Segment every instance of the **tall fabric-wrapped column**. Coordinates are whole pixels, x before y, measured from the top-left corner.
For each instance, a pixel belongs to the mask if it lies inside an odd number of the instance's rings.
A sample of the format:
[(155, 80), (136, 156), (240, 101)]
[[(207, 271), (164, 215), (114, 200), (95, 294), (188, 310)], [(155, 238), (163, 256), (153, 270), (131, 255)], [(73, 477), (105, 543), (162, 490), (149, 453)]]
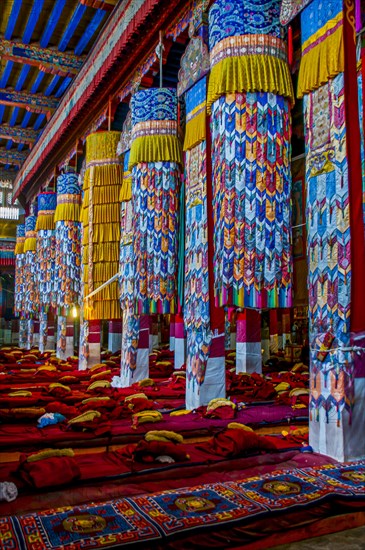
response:
[[(83, 246), (82, 259), (84, 267), (84, 298), (118, 273), (119, 260), (120, 222), (120, 212), (119, 195), (122, 182), (122, 167), (116, 153), (120, 134), (116, 132), (99, 132), (88, 136), (86, 142), (86, 169), (83, 187), (83, 206), (81, 215), (83, 226)], [(86, 320), (108, 320), (121, 318), (121, 314), (118, 296), (118, 282), (113, 282), (87, 301), (84, 314)]]
[[(211, 399), (225, 396), (225, 350), (224, 311), (221, 311), (223, 330), (221, 334), (217, 333), (213, 335), (211, 328), (209, 288), (208, 212), (207, 175), (206, 110), (206, 77), (203, 77), (186, 92), (187, 127), (184, 145), (185, 153), (185, 185), (186, 189), (185, 206), (186, 211), (185, 232), (185, 277), (184, 320), (187, 338), (187, 350), (186, 367), (187, 371), (186, 394), (186, 408), (191, 409), (208, 404)], [(189, 47), (195, 46), (192, 40)], [(176, 338), (175, 350), (178, 342)]]
[[(310, 444), (315, 451), (331, 456), (338, 460), (349, 460), (365, 456), (365, 440), (359, 436), (364, 427), (365, 374), (364, 307), (364, 229), (361, 200), (360, 137), (355, 86), (350, 83), (356, 80), (356, 65), (354, 35), (350, 14), (343, 11), (351, 8), (352, 1), (329, 0), (325, 3), (318, 0), (314, 0), (302, 11), (302, 57), (298, 81), (298, 94), (304, 97), (304, 106), (306, 141), (306, 163), (309, 289), (310, 343)], [(354, 346), (360, 348), (358, 358)]]
[[(83, 248), (82, 253), (84, 292), (84, 320), (90, 321), (119, 319), (121, 315), (118, 293), (118, 283), (114, 282), (108, 285), (89, 299), (88, 295), (96, 290), (119, 272), (120, 211), (119, 196), (122, 181), (122, 167), (116, 152), (120, 134), (116, 132), (99, 132), (88, 136), (86, 142), (86, 169), (83, 186), (83, 204), (81, 216), (83, 227)], [(100, 335), (96, 343), (96, 326), (94, 322), (93, 327), (93, 346), (89, 350), (88, 365), (94, 364), (100, 357)]]
[(176, 308), (177, 286), (177, 261), (178, 245), (177, 241), (178, 223), (177, 213), (182, 161), (182, 150), (178, 137), (177, 118), (178, 104), (176, 91), (167, 88), (139, 90), (132, 98), (132, 142), (129, 165), (132, 170), (133, 234), (134, 241), (135, 273), (135, 292), (138, 314), (163, 313), (174, 313)]
[(47, 329), (46, 327), (48, 311), (55, 308), (55, 258), (56, 254), (55, 245), (55, 226), (54, 217), (56, 206), (56, 193), (50, 192), (38, 194), (38, 215), (36, 227), (37, 235), (37, 270), (39, 301), (39, 306), (41, 326), (39, 345), (41, 353), (45, 351), (47, 336)]
[(24, 274), (25, 286), (24, 309), (24, 313), (27, 319), (27, 349), (31, 348), (33, 344), (34, 320), (38, 313), (38, 306), (37, 302), (38, 296), (37, 266), (36, 255), (37, 242), (36, 223), (37, 219), (35, 214), (32, 212), (36, 212), (36, 206), (32, 205), (31, 210), (31, 214), (25, 218), (25, 236), (24, 249), (25, 257)]
[(16, 232), (16, 239), (15, 254), (16, 258), (15, 275), (15, 285), (14, 308), (14, 313), (20, 317), (19, 324), (19, 347), (24, 348), (26, 347), (26, 329), (25, 312), (24, 308), (25, 304), (25, 255), (24, 251), (25, 235), (25, 224), (18, 224)]
[(290, 135), (291, 131), (290, 104), (293, 100), (293, 89), (287, 61), (286, 44), (281, 38), (282, 29), (279, 22), (280, 0), (217, 0), (209, 10), (209, 37), (211, 70), (208, 89), (208, 112), (211, 112), (214, 226), (214, 277), (216, 297), (219, 305), (258, 308), (289, 307), (292, 303), (292, 261), (290, 237), (290, 198), (291, 186), (290, 163)]
[(57, 338), (57, 354), (62, 360), (73, 355), (74, 343), (72, 308), (77, 306), (80, 299), (81, 283), (80, 276), (81, 254), (81, 235), (80, 214), (81, 192), (77, 174), (70, 167), (57, 178), (57, 205), (55, 214), (56, 234), (56, 265), (55, 280), (56, 306), (59, 314), (58, 322), (64, 329), (62, 338)]
[(133, 242), (133, 214), (132, 189), (132, 176), (129, 167), (132, 122), (130, 110), (124, 123), (118, 153), (123, 156), (123, 183), (120, 194), (121, 212), (121, 233), (120, 248), (119, 277), (120, 302), (123, 313), (122, 342), (121, 349), (121, 376), (113, 380), (113, 386), (128, 387), (134, 382), (145, 378), (145, 369), (138, 369), (138, 351), (140, 320), (134, 311), (135, 305), (135, 288), (134, 284), (135, 270), (135, 260)]

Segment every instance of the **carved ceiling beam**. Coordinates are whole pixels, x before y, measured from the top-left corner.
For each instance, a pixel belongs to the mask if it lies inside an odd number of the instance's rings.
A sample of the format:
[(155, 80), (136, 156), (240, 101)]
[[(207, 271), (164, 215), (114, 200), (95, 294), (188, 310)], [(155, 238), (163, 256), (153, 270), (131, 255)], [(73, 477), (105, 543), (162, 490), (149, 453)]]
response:
[(19, 151), (15, 149), (11, 149), (9, 150), (3, 147), (4, 148), (0, 148), (0, 163), (5, 164), (16, 165), (20, 165), (24, 162), (27, 157), (29, 153), (29, 151)]
[(43, 48), (37, 44), (31, 44), (29, 45), (0, 38), (0, 56), (4, 59), (34, 66), (45, 72), (61, 76), (73, 76), (79, 72), (85, 59), (85, 56), (77, 56), (73, 54), (61, 52), (56, 49), (48, 48)]
[(45, 114), (49, 117), (52, 112), (57, 108), (60, 100), (54, 97), (50, 97), (39, 94), (35, 94), (25, 91), (16, 91), (10, 88), (0, 88), (0, 104), (1, 104), (23, 108), (28, 111), (40, 114)]
[(89, 7), (96, 9), (101, 9), (107, 11), (112, 11), (114, 8), (117, 2), (117, 0), (80, 0), (80, 3)]
[(32, 144), (36, 141), (39, 134), (41, 130), (35, 130), (31, 128), (24, 128), (20, 126), (11, 126), (7, 124), (0, 124), (0, 139), (9, 139), (16, 143)]

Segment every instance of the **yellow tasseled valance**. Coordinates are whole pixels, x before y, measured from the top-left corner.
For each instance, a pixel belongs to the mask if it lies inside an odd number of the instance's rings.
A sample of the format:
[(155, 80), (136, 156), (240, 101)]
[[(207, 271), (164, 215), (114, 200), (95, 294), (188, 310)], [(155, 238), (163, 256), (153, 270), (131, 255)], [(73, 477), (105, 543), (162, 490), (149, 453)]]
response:
[[(119, 242), (109, 242), (107, 243), (97, 243), (93, 244), (92, 257), (92, 262), (118, 262), (119, 258), (120, 247)], [(83, 263), (88, 263), (89, 255), (89, 245), (84, 245), (83, 250)]]
[(41, 230), (54, 230), (55, 228), (55, 222), (54, 218), (55, 212), (54, 210), (50, 211), (44, 212), (40, 211), (38, 214), (36, 225), (36, 230), (37, 232)]
[(244, 92), (271, 92), (282, 96), (288, 98), (291, 104), (294, 104), (294, 94), (292, 82), (288, 64), (281, 59), (268, 55), (248, 55), (237, 57), (228, 57), (223, 59), (213, 66), (209, 77), (207, 97), (207, 110), (210, 115), (211, 111), (211, 105), (223, 95)]
[(103, 132), (97, 132), (89, 135), (86, 139), (86, 165), (92, 161), (102, 161), (116, 158), (117, 147), (120, 139), (120, 132), (114, 131), (107, 131)]
[(185, 132), (185, 137), (183, 149), (185, 151), (193, 148), (201, 142), (206, 139), (206, 108), (204, 104), (203, 108), (199, 105), (200, 109), (199, 112), (189, 120), (187, 120)]
[(182, 149), (180, 141), (176, 136), (170, 135), (154, 135), (152, 136), (145, 136), (136, 138), (132, 143), (129, 161), (129, 170), (138, 163), (147, 162), (157, 162), (170, 161), (182, 164)]
[(27, 237), (24, 243), (24, 253), (28, 251), (35, 252), (36, 250), (37, 239), (34, 237)]
[(62, 221), (79, 221), (80, 217), (80, 203), (65, 203), (63, 204), (58, 204), (55, 212), (54, 219), (55, 223)]
[(132, 197), (132, 177), (130, 172), (126, 172), (123, 179), (123, 183), (121, 187), (119, 196), (119, 200), (121, 203), (124, 202), (130, 201)]
[(327, 22), (328, 23), (307, 40), (302, 46), (302, 56), (298, 78), (297, 98), (301, 98), (305, 94), (317, 89), (344, 70), (343, 18), (343, 12), (341, 11), (336, 17)]
[(24, 253), (25, 236), (20, 238), (17, 238), (17, 239), (14, 252), (15, 255), (19, 255)]

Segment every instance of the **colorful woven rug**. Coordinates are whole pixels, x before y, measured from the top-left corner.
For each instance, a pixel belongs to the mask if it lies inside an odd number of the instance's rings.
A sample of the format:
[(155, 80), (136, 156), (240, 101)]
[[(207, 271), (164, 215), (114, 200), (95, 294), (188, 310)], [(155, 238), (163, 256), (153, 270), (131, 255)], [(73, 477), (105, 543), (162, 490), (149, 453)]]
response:
[(103, 548), (120, 547), (128, 544), (139, 543), (145, 548), (152, 548), (152, 541), (162, 541), (176, 535), (185, 536), (192, 532), (230, 525), (275, 513), (308, 508), (325, 500), (344, 499), (365, 499), (365, 461), (337, 465), (328, 465), (290, 471), (282, 470), (259, 477), (253, 477), (243, 481), (236, 481), (198, 486), (184, 490), (174, 490), (143, 496), (121, 499), (88, 506), (68, 507), (53, 509), (38, 513), (0, 518), (0, 542), (2, 547), (16, 550), (41, 548), (78, 550), (82, 548)]

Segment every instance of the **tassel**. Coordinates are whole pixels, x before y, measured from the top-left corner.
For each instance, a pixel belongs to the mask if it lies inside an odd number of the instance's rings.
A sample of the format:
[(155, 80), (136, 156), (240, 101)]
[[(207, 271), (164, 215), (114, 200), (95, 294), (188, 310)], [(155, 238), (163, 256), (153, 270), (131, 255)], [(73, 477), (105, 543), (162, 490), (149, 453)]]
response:
[(291, 25), (289, 25), (288, 30), (288, 63), (290, 68), (292, 68), (293, 60), (293, 36), (292, 29)]

